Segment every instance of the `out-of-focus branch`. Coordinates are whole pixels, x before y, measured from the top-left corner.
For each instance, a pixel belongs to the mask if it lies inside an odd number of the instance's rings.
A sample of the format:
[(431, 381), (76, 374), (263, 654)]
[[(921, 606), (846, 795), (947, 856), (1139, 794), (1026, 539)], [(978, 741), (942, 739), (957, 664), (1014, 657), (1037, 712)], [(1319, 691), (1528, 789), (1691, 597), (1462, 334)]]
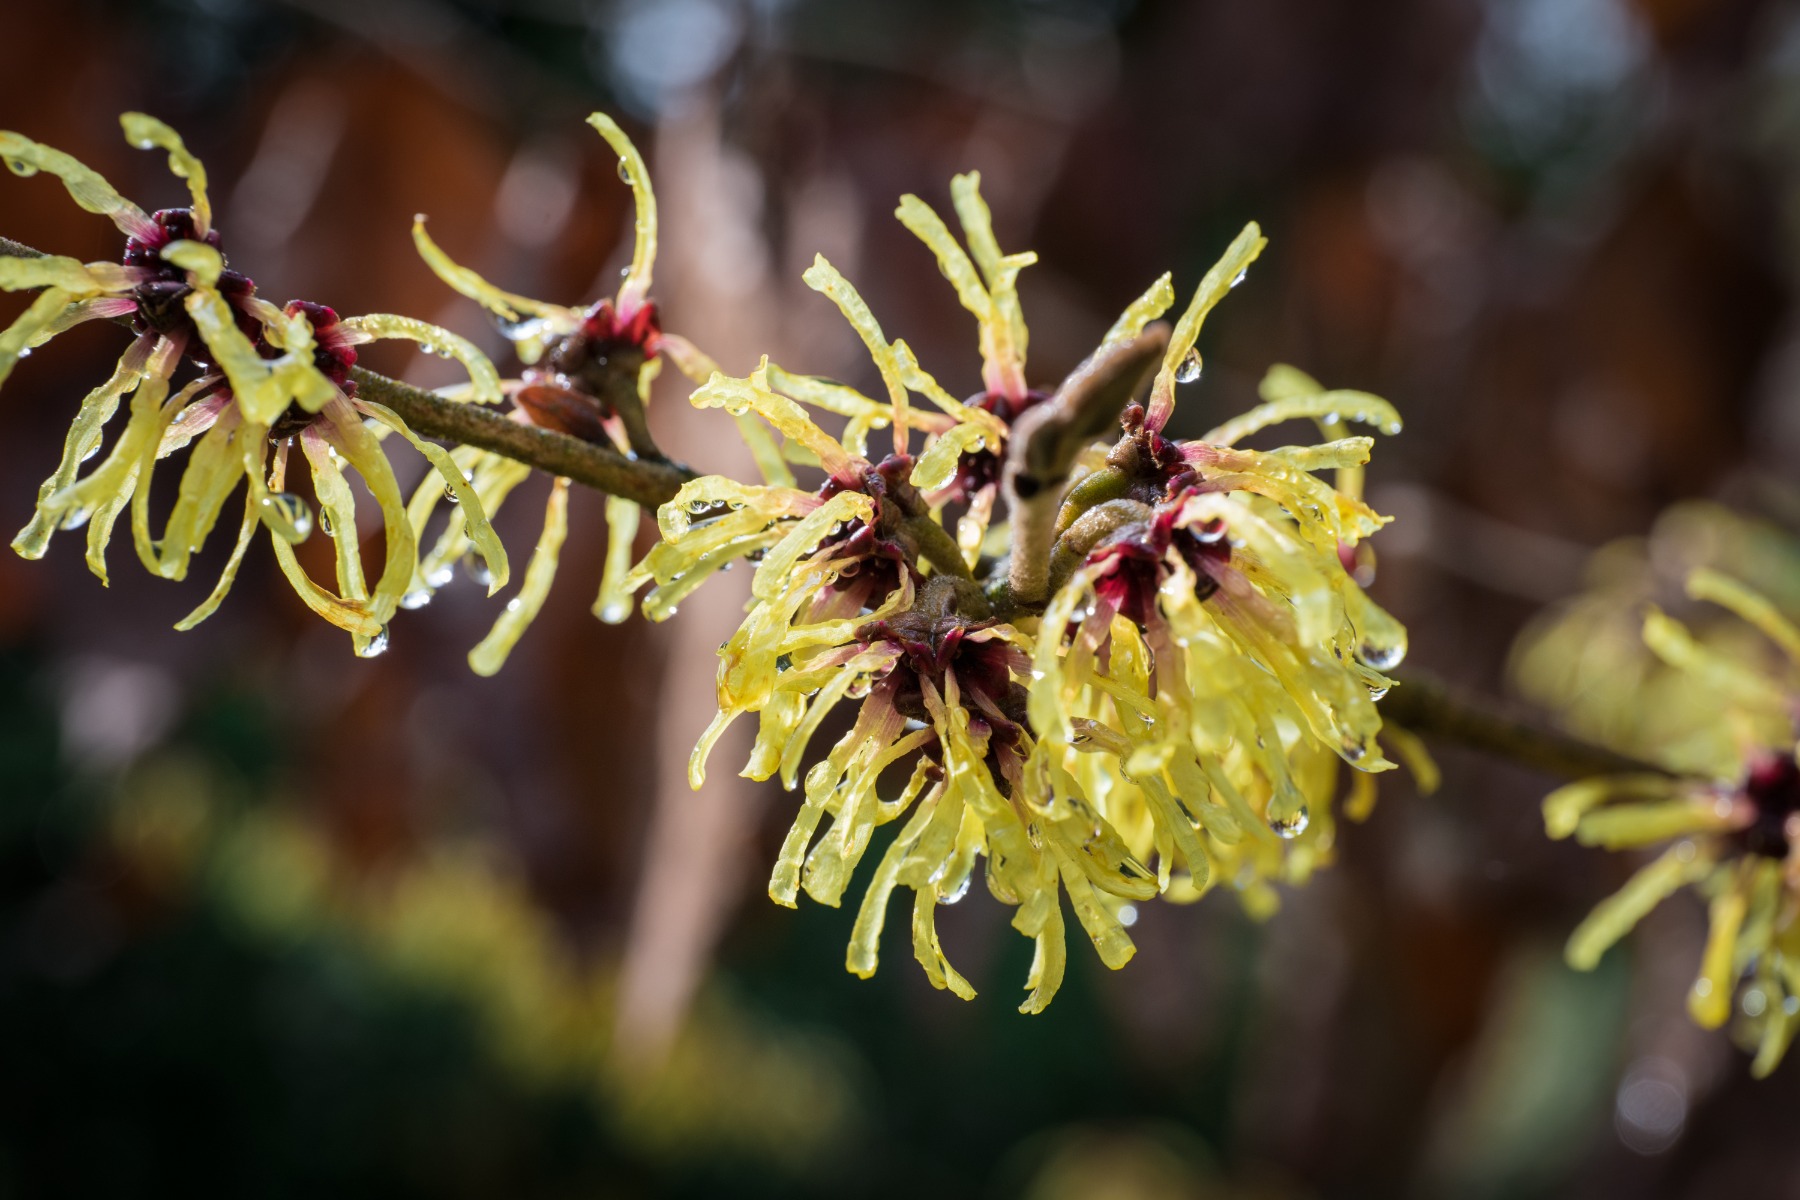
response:
[[(394, 410), (419, 435), (487, 450), (556, 476), (653, 508), (672, 499), (682, 485), (697, 476), (690, 468), (664, 460), (624, 455), (609, 447), (594, 444), (557, 432), (516, 422), (490, 409), (448, 400), (428, 391), (362, 368), (353, 368), (352, 375), (360, 395)], [(44, 252), (0, 236), (0, 257), (43, 258)]]
[(1549, 727), (1490, 698), (1465, 692), (1427, 674), (1408, 673), (1399, 676), (1398, 685), (1379, 704), (1384, 718), (1426, 738), (1468, 747), (1556, 776), (1572, 779), (1599, 775), (1629, 773), (1669, 774), (1665, 768), (1647, 763)]

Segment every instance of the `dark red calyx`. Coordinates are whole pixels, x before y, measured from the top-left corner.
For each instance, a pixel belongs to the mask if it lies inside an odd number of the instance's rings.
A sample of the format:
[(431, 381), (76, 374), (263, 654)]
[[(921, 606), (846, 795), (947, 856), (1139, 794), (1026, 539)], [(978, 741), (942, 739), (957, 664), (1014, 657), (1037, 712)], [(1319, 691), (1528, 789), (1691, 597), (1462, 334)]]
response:
[(1231, 550), (1224, 523), (1216, 519), (1198, 527), (1176, 525), (1183, 502), (1196, 491), (1189, 485), (1155, 508), (1150, 520), (1124, 526), (1099, 543), (1089, 554), (1088, 562), (1106, 568), (1094, 583), (1097, 595), (1141, 627), (1148, 626), (1154, 614), (1157, 592), (1170, 571), (1169, 554), (1173, 550), (1195, 573), (1195, 596), (1204, 601), (1218, 589), (1214, 569), (1230, 562)]
[[(146, 276), (132, 292), (138, 307), (132, 321), (137, 332), (153, 332), (165, 336), (196, 332), (183, 304), (190, 290), (186, 271), (160, 257), (163, 249), (178, 240), (198, 241), (217, 249), (222, 245), (218, 229), (212, 229), (200, 238), (190, 209), (166, 209), (153, 214), (154, 229), (146, 236), (128, 238), (122, 261), (125, 266), (140, 269)], [(216, 283), (217, 290), (233, 307), (239, 327), (247, 337), (254, 337), (258, 328), (255, 320), (237, 303), (254, 294), (254, 282), (240, 272), (224, 269)]]
[(1800, 769), (1791, 753), (1772, 752), (1753, 760), (1740, 787), (1740, 797), (1752, 810), (1751, 822), (1734, 835), (1745, 852), (1777, 859), (1786, 859), (1790, 849), (1790, 818), (1800, 811)]
[[(988, 485), (997, 483), (1001, 475), (1002, 460), (998, 452), (983, 449), (962, 455), (948, 489), (952, 490), (958, 499), (968, 499)], [(1026, 412), (1051, 398), (1052, 392), (1032, 388), (1021, 397), (1015, 398), (996, 392), (984, 392), (968, 398), (965, 404), (997, 415), (1009, 428)]]
[(942, 697), (949, 673), (954, 672), (964, 705), (983, 714), (994, 730), (1012, 733), (1025, 721), (1026, 689), (1014, 680), (1014, 669), (1029, 669), (1020, 651), (1001, 640), (971, 640), (967, 635), (995, 624), (991, 621), (974, 621), (954, 611), (937, 611), (923, 604), (891, 618), (870, 622), (857, 630), (857, 637), (868, 645), (889, 644), (901, 651), (890, 676), (895, 685), (894, 705), (904, 716), (921, 721), (931, 720), (924, 699), (923, 681), (928, 679)]

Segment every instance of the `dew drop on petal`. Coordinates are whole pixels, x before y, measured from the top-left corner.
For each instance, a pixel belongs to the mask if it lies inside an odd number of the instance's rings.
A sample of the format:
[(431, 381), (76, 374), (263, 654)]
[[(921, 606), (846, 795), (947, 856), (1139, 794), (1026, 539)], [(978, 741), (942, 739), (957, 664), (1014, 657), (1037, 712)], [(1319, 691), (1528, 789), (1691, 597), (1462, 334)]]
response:
[(5, 160), (7, 167), (16, 175), (23, 177), (28, 177), (38, 173), (38, 167), (21, 159), (9, 158)]
[(359, 657), (368, 658), (378, 657), (388, 649), (389, 641), (389, 634), (387, 628), (383, 627), (373, 636), (358, 646), (356, 652)]
[(1121, 905), (1116, 915), (1120, 924), (1126, 927), (1134, 926), (1138, 919), (1138, 910), (1134, 904), (1127, 903)]
[(1231, 280), (1229, 286), (1234, 289), (1242, 284), (1247, 279), (1247, 268), (1239, 271), (1235, 277)]
[(1190, 349), (1174, 373), (1175, 380), (1180, 383), (1192, 383), (1200, 378), (1202, 371), (1202, 362), (1197, 350)]
[(1358, 649), (1358, 657), (1363, 663), (1377, 671), (1385, 671), (1397, 667), (1405, 657), (1406, 649), (1404, 642), (1380, 643), (1365, 640)]
[(436, 589), (446, 586), (451, 580), (454, 574), (453, 568), (446, 564), (441, 564), (430, 571), (425, 577), (425, 581), (428, 587)]
[(85, 525), (89, 520), (92, 514), (92, 509), (84, 507), (72, 510), (63, 518), (60, 528), (66, 531), (78, 529)]
[(618, 174), (621, 180), (629, 185), (633, 183), (633, 178), (629, 163), (625, 158), (621, 157), (618, 161), (617, 168)]
[(1299, 837), (1306, 830), (1310, 819), (1308, 809), (1303, 805), (1292, 814), (1286, 817), (1271, 816), (1268, 822), (1269, 826), (1279, 837), (1289, 840)]
[(451, 505), (460, 505), (460, 496), (453, 488), (446, 486), (444, 494), (444, 498), (447, 503)]
[(403, 595), (400, 601), (400, 606), (407, 610), (416, 610), (424, 607), (432, 600), (432, 594), (430, 590), (422, 588), (409, 591)]
[(334, 537), (335, 533), (329, 510), (321, 509), (319, 516), (319, 525), (323, 533), (329, 537)]
[(485, 561), (471, 549), (462, 556), (461, 563), (464, 573), (479, 586), (486, 587), (492, 585), (492, 574)]

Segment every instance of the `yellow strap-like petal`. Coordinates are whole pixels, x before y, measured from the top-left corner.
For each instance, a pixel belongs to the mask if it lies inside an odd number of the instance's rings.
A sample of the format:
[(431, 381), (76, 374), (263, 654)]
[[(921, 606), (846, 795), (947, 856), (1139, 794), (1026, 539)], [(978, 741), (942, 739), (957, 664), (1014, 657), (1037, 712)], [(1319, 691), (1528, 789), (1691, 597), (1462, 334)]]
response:
[(197, 234), (203, 239), (212, 229), (212, 211), (207, 192), (207, 173), (201, 161), (188, 150), (180, 136), (171, 128), (159, 120), (141, 112), (128, 112), (121, 115), (121, 123), (126, 139), (138, 149), (159, 148), (167, 152), (169, 170), (187, 183), (191, 197), (191, 209)]

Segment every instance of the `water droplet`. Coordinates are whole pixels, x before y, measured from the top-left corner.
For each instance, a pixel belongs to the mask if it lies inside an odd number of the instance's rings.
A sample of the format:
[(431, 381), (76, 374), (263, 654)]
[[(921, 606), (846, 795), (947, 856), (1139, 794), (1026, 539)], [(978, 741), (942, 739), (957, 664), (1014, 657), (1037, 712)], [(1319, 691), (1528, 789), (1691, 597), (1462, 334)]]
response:
[(619, 176), (622, 181), (629, 185), (633, 183), (633, 176), (628, 161), (622, 157), (618, 160), (617, 171)]
[(1387, 671), (1400, 665), (1406, 655), (1406, 647), (1404, 642), (1381, 644), (1365, 641), (1358, 648), (1358, 657), (1366, 665), (1377, 671)]
[(454, 488), (446, 486), (444, 494), (444, 498), (447, 503), (451, 505), (460, 505), (460, 496)]
[(619, 624), (629, 619), (632, 611), (632, 605), (630, 599), (609, 599), (602, 607), (599, 614), (601, 620), (609, 624)]
[(1127, 903), (1121, 905), (1116, 915), (1120, 924), (1126, 927), (1134, 926), (1138, 919), (1138, 910), (1134, 904)]
[(1341, 414), (1335, 411), (1325, 414), (1324, 421), (1327, 424), (1337, 424), (1341, 422)]
[(1247, 279), (1247, 268), (1239, 271), (1235, 277), (1230, 282), (1229, 287), (1234, 289), (1242, 284)]
[(281, 492), (265, 495), (260, 503), (277, 524), (287, 527), (282, 533), (285, 540), (290, 532), (293, 542), (304, 541), (311, 533), (313, 526), (312, 512), (304, 500), (292, 493)]
[(156, 142), (151, 137), (139, 137), (131, 139), (131, 145), (135, 148), (142, 150), (151, 150), (156, 148)]
[(1758, 988), (1750, 988), (1744, 994), (1741, 1001), (1743, 1012), (1751, 1018), (1759, 1017), (1767, 1009), (1767, 998), (1764, 992)]
[(485, 588), (492, 584), (492, 574), (484, 560), (472, 550), (465, 552), (461, 560), (461, 565), (465, 574), (477, 584)]
[(373, 658), (381, 655), (388, 649), (389, 641), (389, 634), (387, 628), (383, 627), (373, 636), (359, 646), (356, 651), (357, 655), (364, 658)]
[(1192, 383), (1200, 378), (1202, 371), (1202, 362), (1197, 350), (1190, 349), (1174, 373), (1175, 380), (1180, 383)]
[(1303, 805), (1287, 818), (1272, 816), (1268, 819), (1269, 828), (1283, 839), (1291, 840), (1300, 836), (1306, 830), (1310, 819), (1308, 809)]
[(944, 905), (953, 905), (959, 902), (968, 892), (973, 874), (972, 871), (964, 874), (953, 892), (940, 896), (940, 903)]
[(79, 529), (88, 522), (92, 514), (92, 508), (77, 508), (69, 512), (62, 520), (61, 527), (64, 531)]
[(6, 165), (14, 174), (23, 177), (29, 177), (38, 173), (38, 167), (21, 159), (13, 158), (6, 158)]
[(33, 351), (31, 347), (22, 347), (17, 354), (17, 358), (22, 360), (31, 356)]
[(428, 587), (435, 589), (441, 588), (447, 585), (453, 577), (454, 571), (448, 564), (441, 564), (425, 574), (425, 581)]
[(329, 537), (334, 537), (335, 533), (329, 510), (327, 509), (321, 509), (319, 515), (319, 525), (323, 533)]
[(1712, 984), (1709, 979), (1702, 977), (1696, 979), (1692, 987), (1692, 994), (1697, 998), (1704, 999), (1710, 996), (1712, 992)]
[(1788, 1015), (1793, 1015), (1800, 1012), (1800, 997), (1794, 996), (1789, 996), (1783, 1000), (1782, 1005), (1783, 1012)]
[(523, 606), (521, 598), (515, 597), (508, 601), (505, 607), (505, 612), (510, 613), (515, 613), (521, 610)]
[(83, 452), (79, 461), (85, 463), (97, 456), (100, 450), (100, 443), (97, 441)]
[(1346, 741), (1342, 748), (1342, 754), (1346, 761), (1353, 764), (1362, 760), (1367, 754), (1367, 748), (1360, 742)]
[(1390, 689), (1387, 685), (1375, 685), (1369, 687), (1369, 696), (1372, 701), (1379, 701), (1387, 695)]
[(432, 592), (424, 587), (406, 592), (400, 600), (400, 606), (407, 610), (417, 610), (426, 606), (432, 600)]

